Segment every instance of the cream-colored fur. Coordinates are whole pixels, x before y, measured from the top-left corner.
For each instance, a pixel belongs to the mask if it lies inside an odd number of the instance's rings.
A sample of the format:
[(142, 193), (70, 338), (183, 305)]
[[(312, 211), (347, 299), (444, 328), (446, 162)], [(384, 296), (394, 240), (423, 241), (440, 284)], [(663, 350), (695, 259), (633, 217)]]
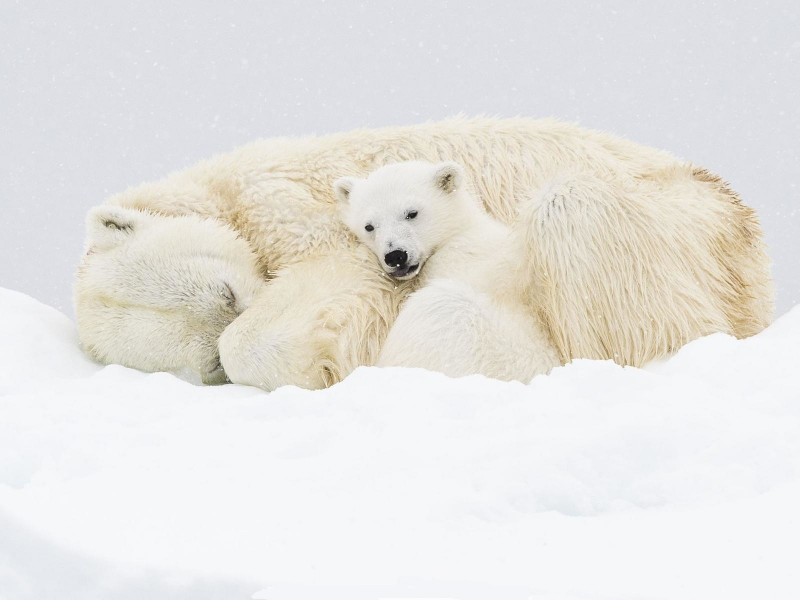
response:
[(247, 245), (229, 228), (195, 216), (163, 217), (115, 206), (104, 205), (92, 209), (87, 218), (87, 240), (84, 258), (79, 269), (76, 296), (78, 330), (85, 350), (105, 363), (117, 363), (149, 371), (193, 368), (209, 383), (224, 381), (225, 375), (220, 366), (218, 340), (224, 329), (248, 307), (265, 282)]
[[(541, 317), (563, 360), (584, 356), (614, 359), (623, 364), (639, 365), (699, 336), (720, 330), (742, 337), (761, 331), (771, 320), (773, 289), (761, 233), (754, 215), (718, 178), (664, 153), (617, 137), (550, 120), (458, 118), (438, 123), (350, 132), (321, 137), (260, 141), (202, 163), (157, 182), (136, 187), (109, 199), (109, 204), (167, 216), (194, 214), (233, 227), (251, 246), (260, 267), (275, 276), (220, 338), (221, 360), (231, 380), (271, 389), (288, 382), (316, 388), (339, 380), (360, 364), (372, 364), (406, 294), (414, 288), (415, 281), (398, 283), (385, 275), (370, 251), (358, 243), (338, 218), (332, 182), (342, 175), (361, 177), (385, 164), (409, 160), (456, 161), (464, 165), (472, 190), (494, 218), (509, 225), (519, 217), (529, 224), (518, 250), (530, 254), (526, 266)], [(96, 333), (104, 325), (81, 318), (88, 305), (98, 301), (93, 287), (83, 285), (84, 278), (104, 279), (106, 266), (87, 261), (79, 271), (76, 309), (84, 345), (97, 357), (137, 366), (140, 352), (132, 350), (128, 336)], [(101, 319), (124, 323), (130, 315), (113, 307)], [(117, 254), (118, 268), (125, 268), (127, 255)]]
[(511, 228), (495, 221), (466, 189), (466, 177), (459, 164), (446, 162), (438, 165), (418, 161), (394, 164), (380, 168), (366, 179), (342, 178), (334, 184), (342, 206), (343, 219), (353, 233), (372, 250), (390, 275), (398, 276), (397, 259), (402, 261), (399, 278), (416, 278), (422, 288), (406, 300), (381, 350), (376, 365), (382, 366), (422, 367), (456, 377), (477, 374), (504, 380), (530, 381), (534, 376), (547, 373), (559, 363), (559, 357), (525, 292), (530, 288), (517, 277), (515, 264), (526, 255), (515, 255)]

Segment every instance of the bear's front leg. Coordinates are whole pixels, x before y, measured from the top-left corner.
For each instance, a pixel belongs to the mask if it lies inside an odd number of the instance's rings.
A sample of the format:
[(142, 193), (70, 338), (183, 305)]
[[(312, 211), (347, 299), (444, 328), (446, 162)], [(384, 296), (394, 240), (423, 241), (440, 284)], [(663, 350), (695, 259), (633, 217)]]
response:
[(226, 328), (219, 341), (220, 359), (226, 374), (232, 382), (256, 386), (269, 391), (285, 385), (294, 385), (308, 389), (321, 389), (340, 381), (359, 365), (371, 365), (377, 357), (379, 349), (397, 315), (399, 305), (410, 286), (398, 283), (382, 275), (369, 252), (361, 248), (303, 261), (285, 268), (267, 284), (248, 309)]

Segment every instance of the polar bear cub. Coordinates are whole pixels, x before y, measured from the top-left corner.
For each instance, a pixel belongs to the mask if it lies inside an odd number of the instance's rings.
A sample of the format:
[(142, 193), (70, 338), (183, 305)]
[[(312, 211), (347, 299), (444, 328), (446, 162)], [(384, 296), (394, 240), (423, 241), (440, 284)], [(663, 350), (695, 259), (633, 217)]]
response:
[(498, 379), (528, 381), (537, 374), (546, 373), (559, 364), (557, 353), (535, 312), (525, 300), (523, 288), (515, 274), (519, 272), (513, 250), (512, 231), (490, 217), (476, 198), (469, 193), (463, 168), (452, 161), (437, 164), (415, 161), (389, 165), (376, 170), (365, 179), (342, 177), (334, 185), (346, 226), (375, 253), (385, 273), (399, 280), (417, 278), (423, 287), (406, 301), (382, 348), (376, 364), (380, 366), (424, 367), (454, 377), (479, 374)]

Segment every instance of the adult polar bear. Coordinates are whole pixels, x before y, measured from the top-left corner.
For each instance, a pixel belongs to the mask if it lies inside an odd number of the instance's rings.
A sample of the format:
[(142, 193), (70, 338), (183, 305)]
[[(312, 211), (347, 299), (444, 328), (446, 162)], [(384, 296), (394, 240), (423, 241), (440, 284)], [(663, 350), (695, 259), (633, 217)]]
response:
[[(136, 326), (148, 318), (169, 325), (196, 315), (185, 301), (186, 290), (154, 290), (144, 298), (135, 284), (139, 269), (158, 269), (174, 235), (192, 236), (192, 252), (172, 258), (226, 255), (226, 270), (237, 269), (231, 253), (241, 252), (241, 264), (251, 264), (252, 256), (206, 231), (209, 227), (232, 228), (250, 244), (261, 270), (271, 278), (242, 308), (249, 306), (224, 329), (218, 347), (222, 365), (231, 381), (273, 389), (286, 383), (318, 389), (341, 379), (358, 366), (373, 363), (404, 298), (415, 286), (386, 277), (369, 249), (358, 244), (339, 219), (332, 183), (342, 175), (362, 177), (384, 164), (408, 160), (455, 161), (465, 166), (473, 190), (494, 217), (506, 223), (524, 219), (528, 293), (563, 361), (581, 357), (617, 360), (621, 364), (640, 365), (702, 335), (722, 331), (744, 338), (763, 329), (771, 320), (773, 291), (768, 260), (755, 214), (719, 178), (662, 152), (613, 136), (550, 120), (458, 118), (438, 123), (350, 132), (314, 138), (264, 140), (212, 159), (158, 181), (134, 187), (114, 197), (90, 215), (88, 248), (76, 280), (76, 311), (83, 347), (99, 360), (152, 370), (173, 368), (180, 362), (208, 370), (215, 364), (216, 347), (207, 341), (191, 346), (192, 327), (162, 327), (157, 341), (147, 328)], [(94, 244), (91, 230), (112, 229), (116, 245)], [(146, 286), (173, 286), (155, 272)], [(225, 276), (217, 273), (192, 274), (192, 281)], [(163, 220), (156, 236), (148, 222)]]

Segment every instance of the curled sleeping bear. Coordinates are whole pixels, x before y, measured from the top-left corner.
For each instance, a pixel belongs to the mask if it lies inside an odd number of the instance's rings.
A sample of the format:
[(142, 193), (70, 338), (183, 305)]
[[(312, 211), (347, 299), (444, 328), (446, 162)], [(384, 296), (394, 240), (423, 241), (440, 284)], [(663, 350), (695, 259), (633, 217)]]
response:
[(757, 217), (719, 177), (669, 154), (618, 137), (551, 120), (458, 118), (436, 123), (345, 132), (321, 137), (266, 139), (112, 196), (89, 216), (86, 252), (76, 275), (75, 308), (81, 344), (93, 358), (149, 371), (168, 370), (189, 366), (211, 380), (220, 377), (220, 366), (231, 381), (270, 390), (289, 384), (316, 390), (341, 380), (358, 365), (375, 365), (406, 298), (420, 287), (420, 278), (391, 277), (373, 253), (342, 223), (333, 184), (341, 176), (363, 178), (382, 166), (405, 161), (456, 162), (463, 165), (463, 185), (493, 219), (515, 231), (514, 264), (525, 298), (563, 363), (575, 358), (613, 359), (621, 364), (638, 365), (673, 352), (690, 340), (719, 331), (745, 338), (762, 330), (772, 318), (773, 286)]

